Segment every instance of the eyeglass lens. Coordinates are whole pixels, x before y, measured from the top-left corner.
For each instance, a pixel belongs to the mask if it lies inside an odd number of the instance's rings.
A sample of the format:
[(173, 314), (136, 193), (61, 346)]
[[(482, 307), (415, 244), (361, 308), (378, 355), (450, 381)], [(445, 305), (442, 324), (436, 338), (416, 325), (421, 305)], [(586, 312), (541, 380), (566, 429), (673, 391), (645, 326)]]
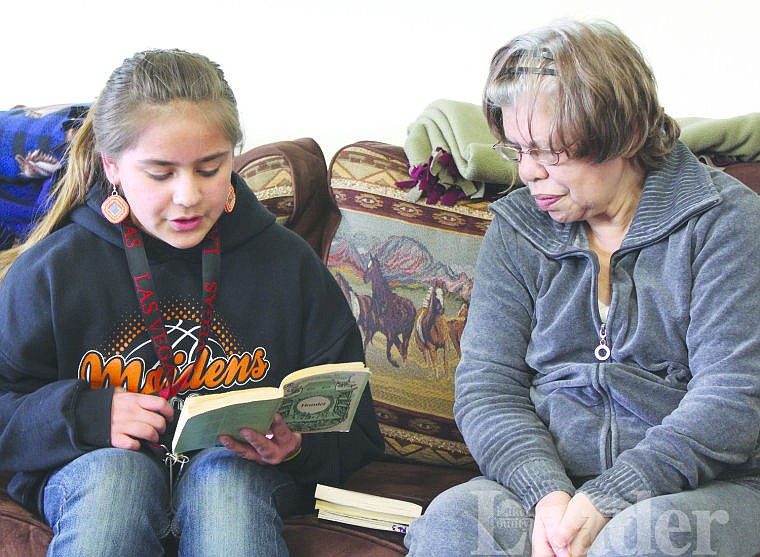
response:
[(540, 149), (534, 148), (523, 151), (501, 144), (497, 144), (495, 147), (501, 156), (506, 159), (519, 162), (521, 161), (524, 154), (528, 154), (535, 162), (546, 165), (555, 165), (559, 160), (559, 153), (546, 149)]

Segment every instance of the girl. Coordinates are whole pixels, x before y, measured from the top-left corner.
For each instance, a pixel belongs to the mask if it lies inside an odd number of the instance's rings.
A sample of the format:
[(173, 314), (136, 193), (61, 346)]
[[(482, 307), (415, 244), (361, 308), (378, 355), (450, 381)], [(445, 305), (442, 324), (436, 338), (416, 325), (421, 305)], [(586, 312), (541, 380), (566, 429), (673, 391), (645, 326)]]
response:
[(305, 241), (280, 225), (232, 170), (234, 149), (242, 140), (235, 99), (220, 69), (205, 57), (176, 50), (157, 50), (135, 54), (114, 71), (71, 146), (66, 174), (58, 186), (53, 206), (24, 245), (2, 254), (0, 296), (0, 469), (17, 472), (9, 487), (11, 497), (43, 516), (54, 530), (48, 555), (162, 555), (167, 542), (176, 541), (180, 555), (287, 555), (282, 535), (282, 516), (310, 509), (315, 482), (336, 484), (383, 449), (370, 395), (366, 390), (350, 433), (299, 435), (277, 417), (268, 436), (242, 429), (242, 440), (221, 436), (221, 446), (200, 451), (181, 467), (164, 464), (175, 416), (184, 396), (276, 384), (289, 372), (309, 365), (364, 359), (359, 332), (337, 284)]

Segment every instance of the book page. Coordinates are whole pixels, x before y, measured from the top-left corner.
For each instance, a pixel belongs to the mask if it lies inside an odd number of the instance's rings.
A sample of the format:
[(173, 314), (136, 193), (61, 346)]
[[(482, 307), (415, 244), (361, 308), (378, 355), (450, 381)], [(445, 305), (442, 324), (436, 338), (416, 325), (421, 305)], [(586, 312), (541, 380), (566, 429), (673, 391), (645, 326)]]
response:
[(403, 533), (407, 533), (407, 524), (391, 522), (382, 520), (377, 520), (368, 518), (344, 515), (324, 510), (318, 510), (318, 518), (346, 524), (349, 524), (362, 527), (396, 532)]
[(315, 498), (343, 505), (355, 507), (362, 509), (384, 513), (402, 515), (412, 517), (419, 517), (422, 513), (422, 506), (411, 502), (368, 494), (319, 484), (317, 484), (315, 492)]
[(241, 404), (252, 401), (280, 399), (283, 395), (283, 391), (279, 388), (275, 387), (256, 387), (205, 395), (193, 395), (186, 398), (183, 405), (183, 413), (192, 416), (215, 409), (235, 404)]
[(411, 516), (400, 514), (395, 514), (363, 509), (358, 507), (354, 507), (317, 499), (315, 505), (315, 509), (326, 511), (336, 514), (370, 519), (408, 525), (417, 516)]
[(366, 371), (367, 369), (363, 362), (348, 362), (344, 363), (336, 363), (324, 364), (301, 369), (288, 374), (282, 381), (280, 386), (284, 388), (289, 383), (297, 381), (302, 378), (312, 376), (319, 374), (327, 374), (336, 372), (353, 371)]

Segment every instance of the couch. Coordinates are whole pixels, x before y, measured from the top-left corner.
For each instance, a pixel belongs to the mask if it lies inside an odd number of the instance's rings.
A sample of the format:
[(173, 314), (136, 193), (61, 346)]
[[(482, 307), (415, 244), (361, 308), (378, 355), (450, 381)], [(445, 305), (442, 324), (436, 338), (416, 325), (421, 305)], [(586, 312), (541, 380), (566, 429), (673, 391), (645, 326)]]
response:
[[(426, 506), (437, 493), (479, 474), (452, 417), (454, 371), (459, 358), (459, 340), (466, 316), (479, 242), (490, 221), (487, 203), (503, 194), (504, 186), (486, 184), (484, 199), (458, 201), (452, 206), (426, 203), (425, 198), (414, 201), (396, 184), (409, 179), (408, 162), (402, 147), (365, 140), (345, 146), (327, 163), (317, 142), (307, 138), (259, 146), (236, 157), (235, 168), (282, 224), (298, 232), (322, 258), (340, 284), (362, 330), (378, 419), (385, 439), (385, 456), (354, 473), (344, 488), (411, 501)], [(293, 557), (344, 556), (387, 557), (405, 555), (402, 534), (345, 525), (320, 519), (313, 513), (286, 519), (284, 536)], [(52, 532), (42, 521), (9, 499), (4, 489), (10, 475), (0, 471), (0, 557), (31, 557), (44, 554)], [(723, 167), (760, 193), (760, 163), (731, 162)]]
[[(355, 273), (363, 269), (366, 245), (348, 245), (346, 238), (362, 219), (390, 219), (389, 223), (375, 225), (379, 234), (387, 230), (389, 239), (395, 239), (400, 225), (419, 219), (421, 231), (436, 231), (430, 225), (438, 218), (444, 235), (461, 219), (473, 222), (466, 236), (468, 265), (473, 265), (476, 248), (469, 244), (485, 230), (470, 216), (455, 216), (465, 208), (451, 209), (451, 218), (442, 219), (440, 209), (421, 206), (419, 216), (409, 212), (416, 204), (400, 202), (407, 212), (382, 214), (388, 200), (406, 195), (393, 184), (408, 175), (402, 148), (367, 142), (341, 150), (328, 167), (320, 147), (309, 138), (260, 146), (236, 157), (235, 168), (264, 203), (276, 215), (279, 222), (300, 234), (340, 278), (346, 278), (346, 288), (367, 293), (372, 292)], [(450, 409), (453, 396), (454, 345), (448, 338), (446, 369), (438, 365), (440, 378), (433, 380), (421, 350), (414, 344), (410, 325), (406, 326), (404, 348), (395, 345), (386, 359), (385, 330), (375, 331), (367, 346), (368, 360), (378, 381), (415, 374), (411, 382), (401, 382), (398, 392), (381, 383), (371, 386), (378, 402), (378, 414), (386, 440), (386, 459), (371, 463), (350, 477), (345, 488), (412, 501), (424, 506), (440, 491), (477, 475), (477, 470), (453, 422)], [(293, 557), (346, 556), (390, 557), (406, 554), (402, 534), (354, 527), (318, 519), (314, 513), (286, 519), (285, 537)], [(9, 499), (5, 489), (11, 474), (0, 471), (0, 557), (30, 557), (45, 554), (52, 532), (41, 520)], [(425, 397), (427, 381), (435, 388), (430, 400), (418, 406), (398, 402), (397, 396)], [(425, 293), (419, 284), (416, 294), (405, 293), (419, 305)], [(487, 215), (483, 202), (473, 203), (480, 215)], [(460, 286), (466, 296), (469, 286), (466, 279)], [(385, 266), (387, 251), (378, 255)], [(356, 258), (348, 258), (347, 247)], [(390, 365), (392, 359), (399, 367)]]

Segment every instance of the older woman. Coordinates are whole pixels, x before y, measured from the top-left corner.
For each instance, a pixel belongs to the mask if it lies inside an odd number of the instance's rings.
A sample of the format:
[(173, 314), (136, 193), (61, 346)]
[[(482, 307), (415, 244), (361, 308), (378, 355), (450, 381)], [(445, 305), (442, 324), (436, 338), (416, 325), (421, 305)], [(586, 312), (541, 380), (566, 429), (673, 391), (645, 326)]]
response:
[(515, 38), (495, 54), (484, 95), (484, 110), (502, 154), (519, 162), (520, 177), (526, 185), (493, 204), (494, 220), (482, 244), (456, 382), (455, 417), (483, 476), (440, 494), (405, 538), (412, 556), (515, 555), (546, 556), (697, 555), (748, 556), (760, 551), (760, 336), (755, 332), (760, 310), (760, 198), (737, 181), (700, 163), (678, 139), (678, 126), (659, 106), (653, 76), (637, 47), (618, 29), (609, 23), (562, 22)]

